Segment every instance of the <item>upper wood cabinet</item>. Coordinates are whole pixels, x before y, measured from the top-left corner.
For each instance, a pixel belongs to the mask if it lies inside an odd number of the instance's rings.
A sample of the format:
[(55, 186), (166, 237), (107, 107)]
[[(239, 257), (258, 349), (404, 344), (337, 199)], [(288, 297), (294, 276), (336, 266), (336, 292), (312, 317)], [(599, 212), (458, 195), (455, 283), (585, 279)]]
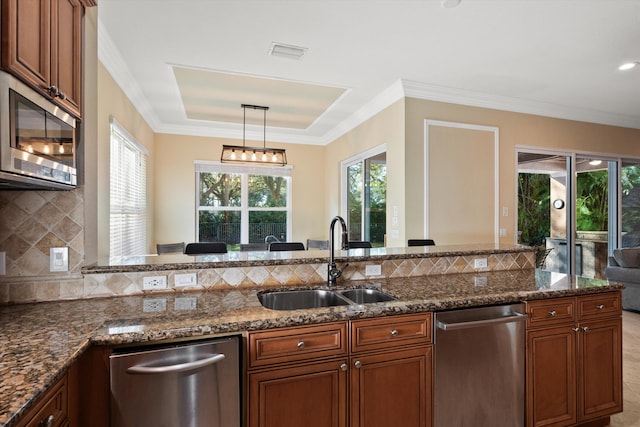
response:
[(45, 96), (76, 117), (81, 118), (82, 80), (82, 21), (84, 6), (82, 0), (2, 0), (2, 45), (1, 62), (3, 67), (37, 89)]

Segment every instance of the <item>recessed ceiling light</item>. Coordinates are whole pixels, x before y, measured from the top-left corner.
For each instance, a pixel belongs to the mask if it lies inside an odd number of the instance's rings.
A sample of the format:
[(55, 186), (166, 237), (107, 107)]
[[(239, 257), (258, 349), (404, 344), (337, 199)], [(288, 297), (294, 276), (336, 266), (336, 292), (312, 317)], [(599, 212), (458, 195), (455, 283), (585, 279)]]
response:
[(281, 43), (273, 42), (270, 49), (269, 54), (273, 56), (278, 56), (293, 59), (301, 59), (305, 54), (308, 49), (304, 47), (289, 45)]
[(622, 71), (629, 70), (637, 66), (640, 62), (636, 61), (632, 62), (629, 62), (625, 63), (618, 67), (618, 69)]

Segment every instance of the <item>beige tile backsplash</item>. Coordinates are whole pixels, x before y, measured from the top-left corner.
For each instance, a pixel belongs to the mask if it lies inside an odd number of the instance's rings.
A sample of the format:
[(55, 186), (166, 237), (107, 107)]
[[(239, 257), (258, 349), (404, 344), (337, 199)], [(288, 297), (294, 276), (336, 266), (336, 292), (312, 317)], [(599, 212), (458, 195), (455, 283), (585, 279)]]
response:
[[(175, 271), (163, 271), (131, 273), (88, 274), (83, 277), (80, 272), (84, 259), (84, 201), (82, 188), (72, 191), (0, 191), (0, 251), (5, 251), (7, 259), (7, 275), (0, 277), (0, 304), (116, 296), (123, 295), (141, 294), (143, 278), (147, 276), (166, 275), (169, 288), (173, 290)], [(289, 286), (322, 283), (326, 280), (327, 263), (266, 266), (218, 268), (180, 271), (176, 273), (197, 273), (197, 290), (224, 287)], [(381, 265), (382, 275), (371, 279), (474, 272), (472, 256), (446, 256), (434, 258), (414, 258), (382, 261)], [(533, 253), (507, 253), (487, 256), (488, 262), (487, 271), (531, 268), (535, 265)], [(49, 273), (49, 248), (67, 245), (69, 249), (69, 273)], [(341, 280), (364, 280), (367, 262), (351, 262), (344, 272)]]

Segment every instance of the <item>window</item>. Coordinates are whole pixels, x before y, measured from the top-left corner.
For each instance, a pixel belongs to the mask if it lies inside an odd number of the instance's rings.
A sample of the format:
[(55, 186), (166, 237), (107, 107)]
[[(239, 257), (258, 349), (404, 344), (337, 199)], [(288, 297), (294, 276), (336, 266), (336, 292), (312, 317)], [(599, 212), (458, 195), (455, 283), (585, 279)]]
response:
[(347, 218), (349, 233), (349, 241), (370, 241), (374, 247), (384, 246), (384, 237), (386, 233), (386, 146), (381, 146), (346, 160), (342, 162), (343, 186), (345, 187), (342, 211), (347, 213)]
[(110, 256), (128, 256), (141, 255), (147, 253), (146, 218), (146, 166), (148, 151), (140, 144), (120, 125), (112, 118), (111, 123), (110, 156)]
[(239, 244), (254, 243), (263, 243), (267, 241), (287, 241), (291, 228), (291, 184), (291, 167), (270, 167), (229, 165), (216, 162), (197, 161), (196, 166), (197, 192), (197, 240), (201, 242), (225, 242), (230, 250), (238, 250)]

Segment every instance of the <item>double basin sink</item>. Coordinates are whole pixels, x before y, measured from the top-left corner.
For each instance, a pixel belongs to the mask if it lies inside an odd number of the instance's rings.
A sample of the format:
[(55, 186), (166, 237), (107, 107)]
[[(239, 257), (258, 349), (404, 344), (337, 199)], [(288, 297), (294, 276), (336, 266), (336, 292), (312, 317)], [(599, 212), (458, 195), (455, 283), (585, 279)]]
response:
[(361, 304), (383, 302), (397, 299), (381, 291), (374, 289), (361, 289), (339, 290), (322, 290), (324, 289), (264, 292), (258, 296), (259, 300), (265, 308), (276, 310), (291, 310), (350, 305), (357, 305)]

